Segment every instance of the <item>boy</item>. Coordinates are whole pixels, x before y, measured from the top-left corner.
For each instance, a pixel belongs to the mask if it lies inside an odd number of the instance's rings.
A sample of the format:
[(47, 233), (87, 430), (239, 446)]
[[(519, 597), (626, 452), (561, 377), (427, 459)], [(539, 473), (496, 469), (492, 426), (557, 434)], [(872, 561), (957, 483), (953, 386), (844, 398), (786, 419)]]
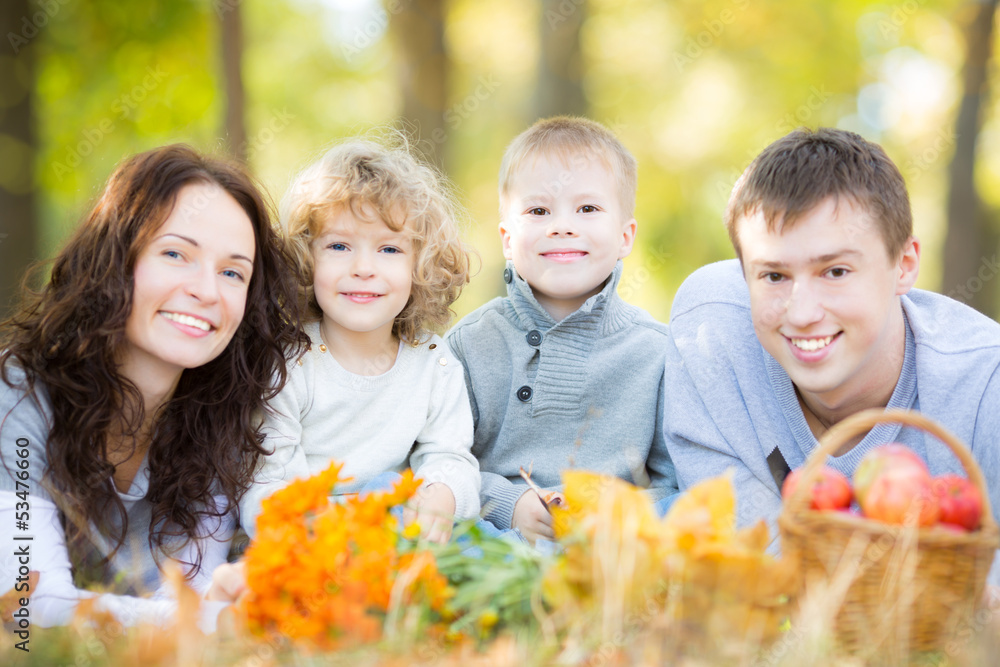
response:
[[(813, 132), (800, 129), (773, 143), (756, 158), (736, 184), (724, 217), (737, 258), (694, 271), (678, 291), (672, 308), (667, 371), (672, 380), (665, 410), (668, 444), (681, 488), (734, 467), (740, 525), (764, 518), (774, 522), (781, 509), (780, 489), (785, 473), (802, 465), (828, 427), (866, 408), (916, 409), (945, 426), (970, 446), (988, 481), (994, 512), (1000, 502), (1000, 325), (962, 304), (937, 294), (911, 288), (919, 271), (920, 243), (913, 235), (909, 201), (902, 176), (880, 147), (851, 132), (824, 128)], [(962, 471), (957, 461), (945, 447), (920, 431), (886, 422), (844, 448), (827, 463), (850, 477), (862, 457), (876, 445), (894, 441), (906, 443), (928, 462), (932, 474)]]
[(620, 260), (631, 252), (637, 225), (633, 215), (637, 177), (636, 160), (604, 126), (582, 118), (556, 117), (538, 122), (511, 142), (502, 161), (499, 183), (501, 245), (507, 262), (504, 274), (508, 295), (492, 301), (465, 317), (446, 338), (465, 368), (475, 426), (473, 453), (480, 462), (485, 518), (499, 529), (517, 529), (529, 541), (553, 537), (551, 517), (541, 499), (521, 480), (519, 469), (531, 470), (533, 482), (544, 488), (559, 487), (561, 473), (567, 466), (599, 471), (649, 488), (654, 501), (667, 497), (677, 489), (661, 429), (664, 385), (663, 354), (668, 339), (666, 326), (636, 307), (624, 303), (615, 291), (623, 268)]

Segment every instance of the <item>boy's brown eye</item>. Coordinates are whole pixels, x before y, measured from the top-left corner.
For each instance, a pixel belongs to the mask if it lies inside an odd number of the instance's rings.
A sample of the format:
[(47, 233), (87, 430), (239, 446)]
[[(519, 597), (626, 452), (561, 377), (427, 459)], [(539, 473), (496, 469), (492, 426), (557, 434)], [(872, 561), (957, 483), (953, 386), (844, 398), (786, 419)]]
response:
[(547, 211), (543, 208), (539, 207), (536, 207), (529, 210), (528, 213), (531, 215), (546, 215)]
[(595, 212), (598, 210), (596, 206), (590, 205), (583, 205), (580, 210), (585, 213)]

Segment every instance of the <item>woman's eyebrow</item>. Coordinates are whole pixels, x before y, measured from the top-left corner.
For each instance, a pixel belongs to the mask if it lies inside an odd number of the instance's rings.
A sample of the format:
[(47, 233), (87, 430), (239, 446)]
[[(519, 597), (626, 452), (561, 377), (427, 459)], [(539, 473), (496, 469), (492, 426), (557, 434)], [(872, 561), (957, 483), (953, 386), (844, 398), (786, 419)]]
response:
[[(189, 237), (173, 232), (168, 232), (159, 237), (161, 239), (170, 236), (179, 238), (196, 247), (200, 247), (197, 241)], [(247, 256), (237, 253), (230, 254), (230, 259), (242, 260), (252, 265), (253, 261)]]

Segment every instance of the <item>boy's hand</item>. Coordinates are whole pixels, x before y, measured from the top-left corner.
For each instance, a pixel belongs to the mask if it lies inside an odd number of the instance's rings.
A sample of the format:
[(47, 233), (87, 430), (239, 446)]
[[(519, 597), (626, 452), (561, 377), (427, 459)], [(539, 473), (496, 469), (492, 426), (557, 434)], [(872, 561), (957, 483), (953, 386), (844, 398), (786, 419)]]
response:
[(527, 489), (518, 500), (515, 506), (511, 524), (511, 528), (517, 528), (530, 544), (534, 545), (538, 538), (554, 539), (552, 516), (535, 491)]
[(453, 527), (456, 504), (453, 492), (444, 483), (433, 483), (420, 488), (410, 503), (411, 509), (404, 511), (404, 521), (408, 524), (415, 520), (421, 526), (421, 534), (429, 541), (444, 544), (449, 540)]
[(205, 595), (205, 599), (234, 603), (247, 588), (245, 561), (241, 559), (234, 563), (224, 563), (218, 566), (212, 573), (212, 582)]

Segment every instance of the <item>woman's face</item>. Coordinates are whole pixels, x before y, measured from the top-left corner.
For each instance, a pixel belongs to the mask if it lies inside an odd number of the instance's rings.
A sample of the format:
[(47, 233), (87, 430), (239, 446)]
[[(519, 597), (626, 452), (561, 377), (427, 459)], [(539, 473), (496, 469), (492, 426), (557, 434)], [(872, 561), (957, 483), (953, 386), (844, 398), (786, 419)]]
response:
[(179, 191), (173, 210), (138, 257), (135, 268), (132, 307), (126, 323), (126, 348), (121, 369), (124, 375), (140, 385), (147, 383), (176, 382), (184, 369), (199, 367), (216, 358), (227, 346), (240, 324), (244, 313), (251, 275), (254, 267), (255, 237), (250, 219), (234, 198), (216, 184), (197, 183), (185, 186)]

